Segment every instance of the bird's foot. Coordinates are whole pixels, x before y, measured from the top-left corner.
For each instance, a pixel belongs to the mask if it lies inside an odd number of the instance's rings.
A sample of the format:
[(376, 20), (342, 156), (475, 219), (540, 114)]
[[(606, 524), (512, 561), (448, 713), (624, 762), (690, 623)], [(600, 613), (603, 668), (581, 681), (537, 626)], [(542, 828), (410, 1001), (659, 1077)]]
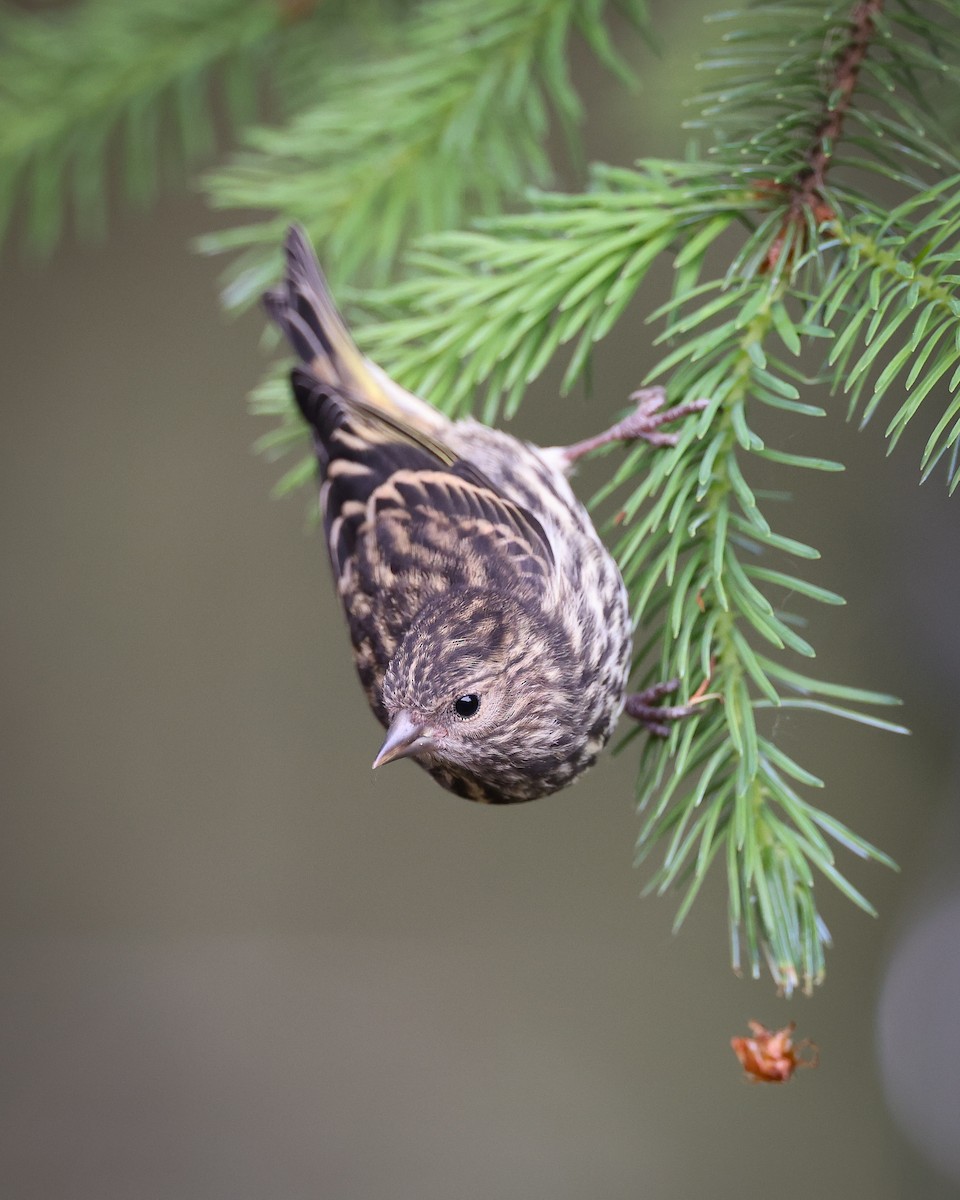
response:
[(600, 447), (615, 441), (627, 442), (642, 440), (655, 447), (674, 446), (677, 442), (679, 434), (661, 431), (661, 426), (703, 410), (709, 403), (709, 399), (696, 399), (665, 409), (666, 392), (661, 386), (637, 390), (629, 398), (637, 403), (634, 412), (602, 433), (562, 449), (567, 464), (571, 465), (584, 455)]
[(679, 677), (650, 686), (641, 692), (628, 694), (624, 708), (626, 714), (644, 726), (651, 735), (664, 738), (669, 736), (671, 723), (693, 715), (702, 703), (719, 697), (706, 691), (710, 679), (705, 680), (685, 705), (664, 705), (659, 702), (676, 692), (681, 682)]

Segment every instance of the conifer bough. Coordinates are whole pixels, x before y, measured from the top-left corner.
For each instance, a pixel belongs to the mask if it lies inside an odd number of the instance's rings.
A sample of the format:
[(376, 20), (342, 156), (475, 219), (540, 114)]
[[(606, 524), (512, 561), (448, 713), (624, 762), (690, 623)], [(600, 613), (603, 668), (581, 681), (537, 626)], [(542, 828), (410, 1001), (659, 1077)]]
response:
[[(388, 278), (406, 252), (402, 282), (364, 297), (363, 348), (401, 383), (452, 415), (511, 416), (551, 361), (565, 356), (564, 392), (580, 379), (594, 349), (640, 295), (652, 263), (665, 255), (673, 266), (673, 293), (649, 317), (660, 356), (641, 382), (665, 385), (671, 406), (707, 396), (710, 406), (683, 427), (676, 447), (653, 458), (642, 446), (629, 451), (596, 500), (615, 504), (614, 547), (640, 631), (631, 686), (679, 676), (686, 696), (708, 675), (720, 701), (639, 752), (640, 860), (655, 861), (650, 889), (681, 889), (679, 925), (716, 860), (727, 875), (732, 959), (756, 975), (766, 961), (780, 989), (811, 988), (823, 978), (827, 934), (814, 884), (826, 878), (866, 911), (873, 911), (835, 862), (834, 845), (892, 866), (887, 857), (807, 798), (820, 781), (776, 743), (771, 713), (801, 709), (899, 730), (873, 713), (894, 698), (821, 680), (797, 661), (814, 655), (787, 598), (843, 603), (804, 572), (817, 550), (774, 529), (771, 496), (755, 489), (756, 468), (838, 471), (841, 464), (768, 445), (755, 430), (763, 411), (785, 441), (797, 419), (824, 414), (813, 385), (847, 396), (847, 413), (865, 423), (887, 403), (891, 447), (914, 419), (933, 413), (921, 463), (923, 478), (942, 471), (952, 493), (960, 484), (960, 303), (956, 295), (960, 197), (960, 162), (938, 117), (960, 85), (960, 0), (934, 0), (920, 13), (906, 0), (764, 2), (718, 16), (719, 48), (700, 65), (715, 81), (687, 123), (702, 143), (685, 158), (593, 167), (584, 192), (547, 191), (552, 165), (546, 139), (552, 119), (573, 143), (583, 108), (569, 77), (570, 40), (577, 33), (617, 76), (627, 76), (614, 19), (650, 36), (643, 0), (425, 0), (407, 13), (389, 0), (304, 5), (240, 0), (86, 0), (63, 17), (2, 13), (0, 29), (0, 213), (27, 195), (35, 239), (49, 246), (57, 237), (69, 178), (82, 226), (94, 230), (103, 211), (104, 150), (118, 128), (130, 131), (122, 155), (134, 195), (152, 193), (167, 106), (180, 161), (211, 153), (206, 87), (222, 80), (243, 148), (203, 180), (213, 207), (244, 211), (244, 222), (203, 239), (204, 250), (236, 250), (227, 303), (245, 305), (277, 274), (280, 233), (290, 219), (301, 219), (338, 277)], [(260, 443), (272, 455), (303, 444), (284, 380), (274, 375), (255, 392), (253, 410), (281, 418)], [(253, 128), (242, 113), (263, 64), (286, 116)], [(283, 478), (282, 491), (313, 476), (309, 456)]]
[[(823, 412), (800, 396), (810, 381), (794, 362), (807, 342), (833, 341), (823, 379), (850, 392), (852, 412), (869, 382), (868, 418), (901, 370), (908, 388), (923, 384), (923, 367), (949, 323), (939, 374), (957, 367), (957, 316), (946, 273), (950, 260), (911, 246), (920, 212), (927, 218), (923, 238), (937, 237), (952, 248), (958, 208), (935, 177), (957, 167), (948, 146), (908, 116), (907, 102), (923, 103), (915, 80), (930, 51), (890, 23), (914, 21), (905, 8), (891, 19), (877, 2), (847, 7), (760, 5), (733, 27), (727, 44), (742, 47), (741, 79), (706, 97), (701, 127), (721, 132), (707, 157), (680, 163), (648, 161), (631, 170), (598, 167), (584, 195), (536, 194), (529, 212), (430, 238), (411, 258), (417, 275), (384, 298), (406, 315), (369, 329), (367, 347), (410, 387), (460, 411), (481, 388), (485, 419), (514, 411), (528, 385), (563, 344), (574, 343), (563, 386), (572, 386), (591, 351), (637, 292), (655, 256), (674, 255), (675, 292), (656, 314), (666, 352), (647, 379), (666, 383), (672, 404), (707, 395), (711, 406), (682, 433), (675, 454), (652, 464), (643, 448), (632, 453), (598, 499), (630, 489), (621, 505), (618, 553), (640, 630), (653, 631), (636, 656), (637, 685), (678, 675), (690, 689), (706, 675), (723, 700), (672, 732), (668, 745), (647, 742), (641, 750), (639, 859), (660, 855), (649, 889), (683, 888), (679, 926), (718, 856), (727, 871), (732, 956), (756, 975), (765, 960), (780, 990), (810, 989), (823, 978), (829, 935), (815, 898), (815, 877), (825, 877), (868, 913), (874, 909), (837, 866), (831, 842), (892, 867), (891, 859), (803, 795), (822, 782), (775, 743), (763, 720), (767, 709), (803, 709), (842, 716), (884, 729), (903, 731), (869, 711), (894, 697), (825, 682), (788, 662), (815, 653), (779, 599), (790, 593), (832, 605), (843, 601), (782, 562), (818, 558), (815, 549), (775, 532), (749, 481), (751, 459), (830, 472), (841, 464), (768, 447), (751, 426), (750, 412), (765, 405), (790, 418)], [(956, 487), (957, 404), (950, 401), (928, 448), (924, 468), (950, 449), (950, 487)], [(891, 209), (857, 188), (853, 167), (884, 173), (905, 198)], [(738, 227), (747, 230), (720, 276), (707, 271)], [(912, 323), (894, 359), (879, 360), (877, 348)], [(919, 406), (914, 390), (890, 425), (894, 437)], [(798, 89), (808, 98), (802, 121), (795, 110)], [(782, 86), (770, 104), (770, 73)], [(804, 27), (785, 30), (785, 13)]]
[[(716, 859), (727, 874), (732, 962), (758, 976), (764, 961), (781, 991), (810, 990), (823, 979), (829, 934), (819, 909), (815, 881), (826, 878), (869, 914), (873, 907), (840, 870), (834, 846), (893, 867), (887, 856), (807, 797), (822, 782), (774, 741), (770, 712), (802, 710), (841, 716), (882, 730), (904, 731), (871, 710), (898, 702), (891, 696), (821, 680), (794, 661), (815, 655), (786, 604), (787, 596), (840, 605), (843, 598), (804, 577), (803, 563), (820, 557), (814, 548), (777, 532), (750, 478), (758, 459), (781, 469), (841, 470), (841, 464), (768, 446), (754, 428), (756, 411), (769, 408), (784, 423), (825, 412), (805, 396), (816, 382), (849, 395), (849, 412), (867, 420), (894, 388), (901, 394), (887, 431), (894, 443), (927, 397), (942, 408), (923, 456), (925, 476), (944, 461), (951, 491), (958, 485), (960, 322), (952, 275), (960, 217), (959, 165), (928, 100), (945, 81), (958, 83), (960, 5), (944, 2), (936, 28), (904, 4), (765, 4), (725, 17), (723, 48), (703, 65), (724, 75), (690, 124), (710, 141), (705, 152), (683, 161), (645, 160), (630, 168), (596, 166), (584, 193), (533, 192), (527, 210), (422, 238), (408, 257), (410, 276), (378, 297), (386, 318), (362, 331), (365, 349), (406, 386), (454, 414), (478, 405), (485, 421), (514, 414), (532, 380), (569, 347), (563, 390), (577, 382), (591, 353), (641, 289), (652, 261), (671, 255), (675, 282), (671, 298), (651, 315), (663, 353), (644, 381), (665, 384), (672, 405), (707, 396), (710, 407), (684, 427), (675, 450), (654, 461), (642, 446), (631, 452), (595, 500), (617, 497), (616, 551), (640, 631), (633, 687), (679, 676), (688, 695), (705, 676), (723, 703), (705, 706), (664, 743), (646, 742), (640, 753), (638, 797), (643, 817), (637, 859), (657, 861), (647, 890), (683, 889), (676, 925), (683, 921)], [(260, 409), (281, 411), (270, 384), (258, 394)], [(820, 346), (828, 355), (819, 372), (806, 364)], [(277, 446), (291, 436), (287, 425), (271, 437)]]

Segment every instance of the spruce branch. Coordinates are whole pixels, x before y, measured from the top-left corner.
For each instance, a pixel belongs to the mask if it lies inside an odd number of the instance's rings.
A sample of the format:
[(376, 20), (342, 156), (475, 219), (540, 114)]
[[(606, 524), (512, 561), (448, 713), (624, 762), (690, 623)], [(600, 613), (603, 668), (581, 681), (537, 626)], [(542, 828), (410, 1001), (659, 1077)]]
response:
[[(816, 549), (776, 531), (767, 497), (753, 483), (758, 468), (838, 471), (841, 463), (785, 451), (757, 433), (757, 412), (770, 409), (783, 425), (826, 412), (809, 398), (811, 355), (828, 350), (818, 379), (849, 394), (849, 412), (867, 421), (890, 393), (902, 392), (888, 431), (893, 444), (925, 402), (943, 405), (922, 458), (925, 475), (949, 453), (950, 488), (957, 487), (960, 438), (960, 302), (956, 299), (960, 164), (936, 115), (936, 91), (960, 77), (960, 2), (941, 0), (937, 25), (896, 0), (833, 4), (771, 0), (725, 17), (727, 36), (704, 67), (724, 74), (690, 124), (710, 140), (705, 154), (680, 162), (645, 160), (632, 168), (594, 167), (586, 193), (530, 192), (527, 211), (420, 239), (409, 259), (410, 277), (370, 300), (382, 318), (360, 332), (366, 350), (404, 384), (455, 415), (478, 406), (484, 420), (515, 413), (529, 385), (559, 353), (566, 357), (563, 391), (575, 385), (596, 345), (626, 312), (657, 256), (667, 254), (674, 266), (673, 295), (649, 317), (661, 355), (639, 382), (663, 382), (671, 405), (708, 398), (706, 409), (686, 422), (673, 449), (655, 454), (639, 444), (626, 453), (593, 503), (616, 502), (615, 547), (637, 621), (634, 684), (680, 678), (680, 699), (708, 691), (715, 697), (662, 739), (645, 739), (639, 754), (640, 862), (654, 864), (647, 891), (682, 889), (676, 924), (682, 924), (714, 863), (726, 872), (731, 958), (756, 977), (765, 962), (781, 991), (810, 990), (823, 979), (829, 937), (818, 890), (824, 878), (866, 913), (874, 910), (839, 863), (837, 849), (893, 867), (891, 859), (809, 798), (823, 783), (776, 742), (776, 717), (793, 712), (843, 718), (877, 730), (906, 732), (877, 713), (896, 698), (819, 678), (794, 661), (816, 656), (793, 606), (799, 603), (843, 604), (842, 597), (808, 576)], [(256, 395), (260, 412), (288, 413), (286, 390), (268, 381)], [(298, 426), (288, 418), (264, 440), (275, 454), (299, 439)], [(313, 470), (307, 460), (285, 479), (290, 487)]]
[(208, 175), (206, 188), (213, 207), (270, 210), (267, 219), (200, 239), (203, 251), (241, 250), (229, 273), (228, 303), (244, 304), (256, 297), (276, 271), (276, 250), (286, 221), (293, 216), (305, 225), (337, 278), (350, 278), (366, 265), (383, 281), (407, 237), (456, 226), (472, 211), (496, 212), (532, 182), (546, 183), (552, 172), (545, 141), (552, 111), (572, 143), (582, 107), (567, 72), (568, 42), (578, 31), (604, 65), (626, 80), (631, 76), (612, 41), (604, 21), (617, 9), (641, 32), (647, 26), (644, 0), (495, 0), (480, 8), (469, 0), (427, 0), (404, 27), (396, 53), (326, 73), (322, 97), (282, 127), (253, 129), (247, 136), (245, 148), (228, 167)]
[(235, 117), (242, 120), (253, 86), (249, 77), (270, 33), (280, 25), (281, 13), (275, 2), (240, 0), (199, 0), (136, 4), (99, 0), (67, 13), (28, 15), (5, 8), (0, 18), (0, 237), (19, 191), (27, 193), (30, 235), (39, 247), (48, 251), (59, 237), (68, 189), (82, 230), (101, 235), (105, 218), (106, 158), (111, 139), (121, 128), (125, 145), (125, 183), (128, 196), (140, 202), (151, 197), (157, 187), (161, 137), (160, 106), (170, 110), (172, 148), (183, 165), (208, 154), (214, 138), (205, 76), (216, 65), (229, 69), (227, 89)]
[(861, 70), (877, 31), (875, 21), (883, 6), (883, 0), (861, 0), (852, 11), (845, 37), (837, 50), (828, 87), (828, 101), (804, 156), (804, 166), (786, 182), (779, 185), (787, 194), (789, 201), (780, 231), (772, 243), (764, 267), (773, 270), (788, 242), (794, 253), (803, 245), (808, 229), (818, 227), (834, 215), (825, 195), (827, 172), (843, 134), (845, 118), (850, 113)]
[(221, 116), (235, 129), (253, 121), (262, 84), (269, 78), (275, 96), (283, 102), (289, 90), (285, 83), (304, 45), (311, 47), (314, 71), (326, 52), (333, 58), (331, 29), (358, 5), (342, 3), (318, 5), (270, 0), (88, 0), (65, 11), (27, 14), (5, 6), (0, 12), (0, 240), (18, 196), (27, 199), (28, 232), (35, 247), (48, 252), (58, 241), (69, 206), (82, 234), (98, 237), (105, 231), (111, 153), (122, 154), (125, 199), (142, 204), (154, 198), (163, 174), (180, 176), (214, 153)]
[(683, 921), (714, 858), (723, 852), (728, 876), (729, 916), (735, 967), (743, 954), (754, 976), (765, 959), (781, 990), (810, 989), (823, 978), (829, 934), (815, 901), (814, 867), (868, 913), (873, 909), (838, 869), (824, 832), (861, 856), (891, 863), (885, 855), (804, 798), (796, 784), (819, 787), (821, 782), (777, 746), (761, 721), (766, 709), (802, 708), (831, 713), (887, 729), (898, 728), (863, 711), (862, 706), (893, 703), (892, 698), (859, 689), (837, 688), (782, 664), (781, 653), (813, 657), (813, 647), (797, 633), (783, 604), (788, 592), (833, 605), (842, 598), (806, 580), (795, 568), (771, 568), (763, 562), (768, 556), (815, 559), (816, 550), (776, 534), (748, 480), (751, 458), (816, 470), (840, 469), (829, 460), (788, 455), (765, 444), (749, 425), (749, 413), (760, 403), (806, 416), (789, 365), (771, 343), (778, 341), (788, 350), (803, 338), (804, 328), (793, 323), (783, 303), (788, 286), (758, 273), (734, 291), (732, 315), (705, 354), (672, 370), (671, 380), (683, 394), (710, 393), (713, 402), (669, 472), (647, 485), (651, 507), (643, 520), (624, 533), (616, 551), (631, 579), (639, 581), (637, 624), (658, 632), (637, 666), (651, 677), (666, 669), (691, 682), (708, 675), (711, 689), (723, 696), (722, 710), (705, 710), (663, 745), (648, 741), (641, 755), (639, 807), (649, 814), (640, 834), (639, 857), (645, 860), (664, 839), (668, 846), (649, 886), (662, 892), (679, 883), (686, 888), (676, 925)]
[(957, 297), (957, 241), (960, 230), (960, 176), (952, 175), (937, 187), (912, 197), (885, 215), (866, 213), (844, 225), (834, 221), (830, 230), (846, 259), (835, 268), (811, 309), (811, 318), (840, 329), (827, 363), (833, 388), (849, 394), (848, 416), (860, 411), (860, 426), (867, 424), (889, 392), (902, 388), (904, 395), (885, 429), (892, 449), (928, 397), (937, 397), (938, 384), (945, 394), (943, 408), (920, 457), (923, 480), (946, 458), (949, 491), (953, 493), (960, 484), (960, 398), (956, 394), (960, 379), (960, 301)]
[[(244, 304), (274, 276), (281, 229), (294, 217), (309, 227), (335, 277), (387, 274), (415, 235), (404, 281), (365, 297), (361, 345), (402, 383), (454, 415), (513, 416), (531, 384), (558, 355), (565, 360), (564, 392), (577, 384), (597, 346), (637, 299), (652, 264), (665, 254), (674, 268), (673, 294), (650, 315), (652, 364), (640, 382), (662, 382), (672, 406), (707, 399), (670, 450), (628, 449), (593, 502), (616, 511), (610, 530), (637, 621), (635, 685), (679, 677), (681, 699), (710, 691), (695, 715), (639, 749), (640, 860), (651, 867), (648, 891), (680, 890), (679, 927), (711, 868), (726, 871), (732, 959), (756, 976), (765, 962), (781, 990), (811, 989), (823, 978), (829, 937), (817, 891), (824, 878), (866, 912), (872, 907), (846, 876), (836, 848), (892, 866), (890, 859), (809, 798), (823, 783), (776, 742), (778, 714), (837, 716), (883, 731), (901, 729), (877, 714), (895, 698), (818, 678), (802, 663), (815, 653), (794, 605), (844, 603), (809, 573), (817, 550), (776, 530), (772, 497), (756, 488), (758, 469), (839, 471), (841, 463), (782, 450), (794, 421), (826, 412), (809, 391), (816, 381), (844, 394), (861, 424), (892, 402), (887, 432), (892, 447), (921, 412), (935, 411), (921, 465), (924, 478), (944, 464), (951, 491), (960, 485), (960, 301), (957, 297), (960, 161), (939, 116), (960, 79), (960, 0), (936, 0), (921, 14), (905, 0), (768, 0), (722, 18), (722, 43), (702, 66), (715, 81), (688, 124), (705, 142), (685, 160), (593, 167), (583, 194), (550, 192), (546, 132), (557, 121), (571, 139), (582, 112), (568, 74), (569, 42), (577, 31), (610, 69), (627, 75), (608, 28), (615, 12), (646, 33), (642, 0), (496, 0), (482, 9), (466, 0), (425, 0), (363, 61), (337, 58), (328, 5), (281, 0), (89, 0), (70, 15), (47, 18), (0, 14), (0, 213), (27, 194), (35, 238), (49, 246), (57, 236), (70, 174), (78, 217), (92, 227), (102, 218), (106, 152), (124, 129), (130, 194), (151, 194), (167, 137), (182, 168), (211, 145), (209, 80), (221, 77), (235, 118), (248, 113), (259, 65), (267, 59), (290, 119), (250, 130), (234, 162), (205, 181), (213, 206), (267, 214), (202, 240), (203, 250), (237, 250), (227, 302)], [(272, 457), (305, 444), (284, 380), (272, 376), (254, 393), (253, 411), (281, 418), (259, 444)], [(309, 455), (280, 482), (285, 491), (314, 475)], [(778, 420), (767, 440), (757, 432), (759, 412)], [(336, 9), (356, 19), (382, 0)], [(523, 194), (524, 211), (503, 214)]]
[[(717, 858), (726, 865), (733, 960), (756, 975), (765, 961), (781, 990), (811, 989), (823, 979), (829, 934), (814, 890), (820, 875), (868, 913), (874, 910), (838, 866), (833, 844), (892, 867), (892, 860), (804, 795), (822, 782), (776, 744), (768, 713), (795, 710), (838, 716), (889, 732), (903, 730), (870, 710), (897, 702), (891, 696), (818, 679), (788, 663), (815, 654), (786, 605), (789, 596), (835, 605), (843, 600), (785, 560), (815, 560), (816, 549), (778, 534), (750, 480), (756, 463), (834, 472), (841, 464), (788, 453), (760, 439), (752, 413), (767, 406), (787, 420), (823, 413), (800, 393), (809, 380), (796, 360), (806, 347), (833, 342), (823, 377), (859, 397), (873, 368), (878, 371), (866, 416), (903, 369), (915, 390), (895, 420), (902, 425), (950, 366), (958, 339), (950, 263), (955, 231), (951, 187), (928, 178), (955, 160), (923, 103), (924, 52), (919, 43), (893, 38), (879, 2), (840, 8), (770, 3), (741, 18), (732, 41), (748, 42), (739, 80), (709, 96), (701, 127), (722, 131), (709, 159), (676, 163), (648, 161), (631, 170), (596, 167), (584, 196), (532, 193), (529, 211), (423, 240), (410, 259), (416, 275), (380, 296), (384, 311), (399, 314), (364, 330), (367, 349), (406, 384), (454, 412), (464, 411), (479, 386), (484, 418), (515, 411), (527, 386), (563, 346), (572, 346), (563, 387), (574, 384), (593, 346), (625, 311), (657, 254), (673, 256), (675, 293), (655, 314), (664, 354), (645, 377), (667, 385), (669, 404), (709, 397), (709, 408), (685, 425), (675, 449), (654, 459), (640, 446), (627, 454), (598, 499), (618, 496), (618, 556), (638, 621), (636, 684), (678, 676), (687, 697), (708, 683), (719, 696), (662, 741), (646, 740), (640, 756), (641, 861), (660, 855), (649, 888), (683, 887), (679, 926)], [(890, 208), (861, 186), (865, 167), (901, 189), (906, 198)], [(957, 406), (949, 403), (934, 433), (930, 458), (957, 439)], [(771, 71), (781, 86), (766, 125), (756, 128), (757, 100), (768, 94)], [(893, 359), (880, 352), (906, 330), (910, 335)], [(720, 253), (729, 255), (726, 271), (712, 273)]]

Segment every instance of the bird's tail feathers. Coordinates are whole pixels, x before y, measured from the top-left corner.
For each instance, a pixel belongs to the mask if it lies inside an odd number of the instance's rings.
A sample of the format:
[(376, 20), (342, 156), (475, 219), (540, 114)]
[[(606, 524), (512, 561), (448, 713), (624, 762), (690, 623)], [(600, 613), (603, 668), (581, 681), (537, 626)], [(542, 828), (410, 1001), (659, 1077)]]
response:
[(298, 408), (312, 431), (317, 452), (325, 463), (328, 456), (326, 447), (335, 430), (344, 423), (345, 407), (336, 391), (316, 377), (313, 371), (303, 366), (295, 366), (290, 375), (292, 391)]
[[(319, 396), (325, 387), (338, 393), (348, 401), (352, 398), (364, 405), (433, 436), (440, 436), (447, 425), (446, 418), (423, 401), (402, 389), (361, 354), (338, 311), (305, 233), (298, 225), (291, 225), (285, 240), (286, 272), (282, 283), (264, 294), (263, 302), (269, 316), (278, 325), (320, 389), (308, 389)], [(300, 376), (301, 384), (306, 384), (305, 376)]]
[(302, 361), (313, 370), (321, 382), (365, 394), (369, 385), (364, 362), (337, 309), (304, 231), (294, 224), (288, 231), (285, 241), (286, 272), (283, 283), (264, 297), (267, 310), (280, 326)]

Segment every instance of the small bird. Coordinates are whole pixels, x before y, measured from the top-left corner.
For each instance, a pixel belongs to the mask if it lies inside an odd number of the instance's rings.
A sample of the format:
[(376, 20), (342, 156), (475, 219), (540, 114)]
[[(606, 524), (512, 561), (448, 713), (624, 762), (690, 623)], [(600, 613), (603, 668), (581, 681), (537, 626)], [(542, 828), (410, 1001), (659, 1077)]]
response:
[(618, 568), (566, 478), (581, 456), (610, 441), (641, 439), (658, 446), (676, 443), (660, 426), (704, 407), (701, 400), (664, 410), (661, 388), (636, 393), (637, 411), (601, 435), (568, 447), (541, 448), (469, 419), (453, 421), (397, 384), (358, 351), (334, 304), (304, 231), (292, 226), (285, 241), (286, 269), (284, 281), (264, 295), (264, 305), (302, 362), (290, 374), (295, 401), (313, 436), (321, 483), (320, 503), (333, 572), (352, 641), (356, 667), (370, 706), (388, 732), (373, 767), (409, 756), (448, 790), (473, 801), (502, 804), (532, 800), (565, 787), (595, 761), (624, 709), (656, 734), (666, 735), (669, 721), (688, 715), (693, 707), (658, 704), (679, 686), (677, 679), (628, 696), (632, 633), (627, 594)]

